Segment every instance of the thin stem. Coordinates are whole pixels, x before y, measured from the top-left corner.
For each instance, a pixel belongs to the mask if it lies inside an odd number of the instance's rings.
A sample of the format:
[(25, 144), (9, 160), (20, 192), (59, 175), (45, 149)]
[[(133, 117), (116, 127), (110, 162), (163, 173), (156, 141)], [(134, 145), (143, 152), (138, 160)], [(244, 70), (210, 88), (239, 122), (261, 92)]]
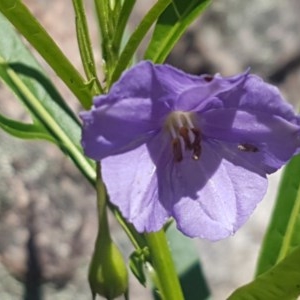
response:
[(82, 0), (72, 0), (75, 13), (77, 38), (82, 62), (88, 81), (92, 84), (92, 91), (94, 95), (98, 94), (103, 93), (103, 89), (97, 77), (97, 73), (95, 65), (94, 54), (93, 56), (92, 46), (90, 38), (89, 33), (84, 6)]
[(52, 68), (74, 94), (78, 99), (84, 108), (88, 108), (91, 106), (92, 98), (89, 88), (80, 74), (77, 70), (71, 63), (51, 37), (23, 3), (21, 1), (1, 0), (0, 3), (0, 10), (4, 15), (38, 52)]
[(165, 300), (173, 299), (171, 300), (184, 300), (183, 294), (181, 288), (174, 264), (167, 241), (164, 230), (159, 231), (154, 233), (144, 234), (150, 251), (151, 261), (152, 264), (157, 276), (157, 280), (159, 281), (159, 287), (162, 294), (162, 298)]
[(26, 105), (30, 107), (34, 110), (36, 115), (41, 119), (43, 123), (46, 127), (60, 142), (63, 148), (67, 149), (68, 154), (72, 158), (75, 163), (88, 179), (91, 183), (96, 181), (95, 180), (96, 175), (94, 169), (88, 162), (81, 152), (74, 144), (70, 138), (62, 129), (57, 123), (46, 109), (32, 93), (28, 87), (22, 81), (14, 71), (10, 69), (7, 69), (7, 73), (12, 81), (25, 96), (26, 99), (28, 100)]
[(127, 235), (133, 245), (135, 249), (142, 249), (146, 246), (146, 242), (143, 236), (137, 233), (136, 229), (132, 225), (127, 223), (116, 207), (109, 203), (109, 197), (104, 183), (102, 179), (101, 172), (101, 166), (100, 162), (96, 162), (96, 175), (97, 173), (96, 185), (98, 204), (98, 209), (99, 221), (103, 216), (103, 211), (105, 206), (107, 205)]
[(94, 0), (99, 24), (101, 32), (101, 38), (102, 52), (103, 58), (105, 62), (105, 76), (108, 77), (108, 75), (112, 73), (113, 66), (117, 60), (116, 54), (117, 52), (113, 47), (112, 41), (113, 31), (113, 25), (112, 27), (113, 20), (110, 14), (111, 11), (109, 5), (109, 0)]
[(142, 249), (147, 246), (145, 239), (143, 235), (138, 233), (135, 229), (132, 224), (127, 223), (126, 221), (117, 209), (112, 205), (110, 205), (110, 208), (114, 215), (117, 220), (125, 232), (136, 250), (141, 249)]
[(114, 31), (116, 31), (117, 25), (118, 20), (119, 20), (121, 9), (122, 9), (123, 1), (119, 1), (120, 0), (116, 1), (110, 1), (110, 13), (113, 19), (112, 24)]
[(97, 162), (96, 165), (96, 175), (97, 173), (96, 182), (97, 202), (98, 217), (99, 223), (99, 231), (102, 234), (98, 234), (98, 238), (103, 238), (107, 239), (108, 238), (110, 239), (107, 216), (106, 208), (107, 202), (107, 196), (106, 189), (102, 180), (101, 173), (101, 167), (99, 162)]
[(110, 87), (112, 83), (116, 81), (124, 70), (128, 67), (131, 60), (138, 47), (148, 31), (153, 24), (157, 19), (158, 17), (166, 8), (171, 2), (171, 0), (158, 0), (157, 2), (149, 11), (145, 16), (139, 25), (133, 33), (127, 43), (119, 58), (115, 68), (111, 77), (112, 78), (108, 78), (109, 82), (108, 86)]

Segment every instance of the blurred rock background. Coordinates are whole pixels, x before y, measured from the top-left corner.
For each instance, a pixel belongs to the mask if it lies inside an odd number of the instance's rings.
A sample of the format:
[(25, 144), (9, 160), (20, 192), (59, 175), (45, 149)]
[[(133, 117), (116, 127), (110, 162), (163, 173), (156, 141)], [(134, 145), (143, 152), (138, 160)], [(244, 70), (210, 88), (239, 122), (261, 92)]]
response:
[[(0, 292), (0, 300), (26, 299), (25, 295), (31, 287), (27, 280), (33, 276), (40, 279), (40, 285), (34, 292), (37, 298), (26, 298), (48, 300), (91, 299), (86, 277), (89, 260), (92, 252), (97, 227), (94, 193), (73, 165), (53, 146), (44, 142), (25, 142), (11, 137), (1, 131), (0, 136)], [(300, 80), (300, 18), (300, 2), (296, 0), (282, 1), (278, 0), (252, 1), (226, 0), (215, 0), (211, 6), (199, 20), (194, 23), (172, 52), (167, 62), (194, 74), (219, 72), (226, 76), (243, 71), (250, 66), (252, 71), (278, 86), (287, 98), (295, 107), (299, 108)], [(259, 206), (247, 224), (233, 237), (214, 244), (199, 240), (195, 241), (214, 299), (224, 299), (236, 288), (252, 279), (260, 244), (273, 206), (280, 174), (278, 173), (270, 177), (270, 187), (266, 198)], [(73, 9), (70, 1), (48, 0), (23, 0), (54, 38), (77, 68), (82, 70), (75, 37)], [(26, 118), (26, 114), (6, 88), (0, 83), (0, 110), (10, 116), (22, 119)], [(38, 57), (66, 100), (75, 109), (79, 109), (75, 99), (42, 60)], [(129, 28), (133, 29), (153, 1), (138, 0)], [(131, 299), (151, 299), (149, 291), (140, 286), (135, 279), (131, 278)], [(115, 222), (111, 221), (115, 238), (127, 257), (131, 250), (126, 238)], [(86, 1), (89, 16), (91, 32), (96, 49), (99, 42), (92, 1)], [(101, 57), (98, 50), (96, 58), (100, 71), (101, 67)], [(32, 253), (30, 261), (27, 254)]]

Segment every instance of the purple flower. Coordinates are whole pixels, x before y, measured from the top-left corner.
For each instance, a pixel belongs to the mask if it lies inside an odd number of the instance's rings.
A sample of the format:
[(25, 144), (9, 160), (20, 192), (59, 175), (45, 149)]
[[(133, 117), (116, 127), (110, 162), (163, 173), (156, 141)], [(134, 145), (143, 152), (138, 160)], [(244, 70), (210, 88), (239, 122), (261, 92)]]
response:
[(299, 117), (293, 112), (292, 107), (283, 100), (276, 87), (263, 82), (260, 78), (246, 72), (233, 77), (224, 78), (219, 75), (211, 76), (192, 76), (167, 65), (155, 65), (145, 60), (123, 74), (121, 78), (111, 89), (109, 94), (95, 97), (93, 107), (90, 111), (81, 113), (83, 124), (82, 144), (86, 155), (102, 163), (103, 177), (107, 186), (111, 202), (117, 206), (127, 220), (133, 224), (139, 232), (158, 231), (171, 216), (176, 220), (178, 229), (188, 236), (216, 240), (224, 238), (234, 233), (246, 221), (266, 192), (267, 186), (267, 175), (277, 170), (299, 151), (300, 137)]

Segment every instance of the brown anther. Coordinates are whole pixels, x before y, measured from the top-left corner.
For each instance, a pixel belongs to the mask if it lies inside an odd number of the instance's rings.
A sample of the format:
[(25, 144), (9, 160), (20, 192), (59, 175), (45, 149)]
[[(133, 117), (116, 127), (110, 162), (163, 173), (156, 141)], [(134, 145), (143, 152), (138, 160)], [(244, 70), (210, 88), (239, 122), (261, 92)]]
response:
[(177, 111), (179, 112), (174, 112), (167, 117), (166, 123), (166, 127), (169, 129), (171, 137), (171, 143), (172, 151), (174, 162), (180, 162), (184, 159), (186, 152), (190, 152), (192, 160), (199, 160), (202, 150), (201, 141), (202, 143), (202, 133), (200, 129), (194, 126), (196, 125), (193, 113), (191, 112), (185, 112)]
[(194, 160), (198, 160), (200, 157), (202, 150), (201, 143), (202, 135), (200, 130), (196, 128), (192, 128), (191, 130), (193, 133), (195, 137), (194, 141), (192, 145), (193, 153), (192, 157)]
[(183, 138), (186, 148), (186, 149), (191, 150), (193, 149), (192, 144), (190, 140), (189, 133), (188, 135), (189, 131), (188, 128), (184, 127), (180, 127), (182, 128), (179, 128), (179, 135)]
[(198, 145), (194, 145), (192, 158), (195, 160), (198, 160), (200, 158), (202, 149), (200, 142)]
[(183, 157), (181, 146), (181, 144), (179, 138), (176, 138), (172, 140), (172, 146), (174, 159), (177, 163), (178, 162), (182, 161)]
[(255, 146), (251, 144), (245, 143), (241, 144), (238, 145), (238, 150), (245, 152), (252, 152), (254, 153), (259, 151), (259, 149)]
[(209, 75), (205, 75), (207, 76), (204, 76), (204, 80), (207, 82), (211, 82), (213, 80), (213, 76)]

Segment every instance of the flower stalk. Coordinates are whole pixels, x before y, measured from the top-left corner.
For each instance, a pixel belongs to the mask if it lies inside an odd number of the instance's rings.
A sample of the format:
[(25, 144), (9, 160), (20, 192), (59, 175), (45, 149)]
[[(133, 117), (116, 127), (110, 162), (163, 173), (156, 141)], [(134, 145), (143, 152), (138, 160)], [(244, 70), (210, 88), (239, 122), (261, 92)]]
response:
[(184, 299), (182, 291), (176, 271), (170, 250), (167, 241), (164, 230), (163, 229), (159, 231), (154, 233), (144, 234), (150, 251), (151, 263), (155, 271), (158, 287), (160, 291), (162, 299), (166, 300), (170, 299), (175, 300), (182, 300)]
[(102, 87), (97, 77), (97, 73), (95, 63), (90, 36), (89, 34), (84, 5), (82, 0), (72, 0), (75, 14), (75, 19), (77, 38), (80, 54), (86, 76), (88, 81), (91, 86), (92, 93), (95, 95), (97, 94), (101, 94), (104, 92)]
[(97, 196), (97, 203), (99, 223), (98, 233), (95, 245), (94, 253), (90, 264), (89, 273), (89, 282), (93, 298), (98, 294), (110, 300), (127, 293), (128, 285), (128, 276), (126, 266), (121, 253), (111, 238), (108, 225), (106, 206), (106, 198), (107, 196), (104, 184), (101, 178), (100, 169), (100, 163), (97, 163), (97, 180), (96, 184)]

